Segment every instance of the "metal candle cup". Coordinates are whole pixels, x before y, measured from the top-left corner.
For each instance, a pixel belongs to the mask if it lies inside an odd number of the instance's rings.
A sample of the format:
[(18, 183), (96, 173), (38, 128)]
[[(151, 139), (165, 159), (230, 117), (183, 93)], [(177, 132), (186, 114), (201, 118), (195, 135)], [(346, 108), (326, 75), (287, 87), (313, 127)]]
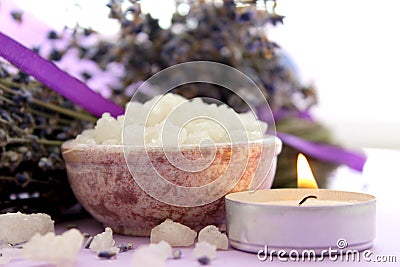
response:
[(273, 189), (271, 190), (261, 190), (254, 192), (241, 192), (229, 194), (225, 198), (226, 203), (227, 231), (230, 243), (234, 248), (250, 252), (257, 252), (268, 247), (269, 252), (283, 250), (287, 253), (293, 250), (300, 252), (307, 250), (313, 250), (317, 255), (322, 253), (326, 250), (363, 250), (371, 247), (375, 236), (376, 197), (367, 194), (323, 189)]

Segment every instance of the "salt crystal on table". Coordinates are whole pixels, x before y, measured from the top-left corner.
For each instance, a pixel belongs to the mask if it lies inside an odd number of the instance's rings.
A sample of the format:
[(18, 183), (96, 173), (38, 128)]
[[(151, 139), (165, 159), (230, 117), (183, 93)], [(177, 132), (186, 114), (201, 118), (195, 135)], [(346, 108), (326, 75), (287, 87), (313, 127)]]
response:
[(28, 215), (19, 212), (15, 213), (8, 213), (0, 215), (0, 241), (11, 244), (16, 244), (28, 241), (31, 237), (37, 233), (41, 234), (45, 234), (49, 232), (54, 232), (54, 222), (49, 215), (41, 213), (33, 214)]
[(194, 241), (197, 235), (195, 231), (184, 225), (173, 221), (169, 219), (167, 219), (162, 223), (151, 230), (150, 239), (152, 243), (157, 243), (163, 240), (167, 242), (172, 246), (190, 246), (194, 244)]
[(165, 241), (162, 241), (157, 244), (152, 244), (145, 246), (140, 247), (133, 253), (132, 262), (132, 266), (137, 267), (137, 266), (150, 267), (160, 267), (164, 266), (165, 262), (172, 252), (171, 246)]
[(197, 260), (198, 259), (204, 257), (206, 257), (212, 260), (216, 258), (216, 246), (203, 241), (204, 242), (200, 242), (196, 243), (195, 247), (193, 251), (193, 256), (195, 256)]
[(29, 260), (33, 261), (37, 261), (46, 262), (54, 265), (60, 267), (69, 267), (73, 265), (77, 258), (78, 254), (81, 249), (83, 241), (83, 236), (78, 229), (71, 229), (60, 235), (56, 236), (54, 233), (50, 232), (45, 235), (35, 234), (25, 245), (22, 250), (22, 257)]
[(107, 251), (109, 250), (117, 253), (119, 252), (119, 248), (115, 247), (114, 248), (115, 242), (113, 238), (113, 233), (111, 228), (107, 227), (104, 232), (100, 233), (95, 236), (90, 244), (89, 248), (93, 251), (97, 253), (100, 251)]
[(155, 251), (162, 259), (166, 260), (170, 256), (172, 252), (172, 248), (170, 244), (164, 241), (161, 241), (157, 244), (150, 244), (149, 247)]
[(226, 235), (220, 232), (218, 228), (214, 225), (210, 225), (205, 227), (199, 232), (198, 239), (199, 242), (207, 242), (210, 244), (215, 245), (217, 249), (227, 250), (228, 248), (228, 239)]

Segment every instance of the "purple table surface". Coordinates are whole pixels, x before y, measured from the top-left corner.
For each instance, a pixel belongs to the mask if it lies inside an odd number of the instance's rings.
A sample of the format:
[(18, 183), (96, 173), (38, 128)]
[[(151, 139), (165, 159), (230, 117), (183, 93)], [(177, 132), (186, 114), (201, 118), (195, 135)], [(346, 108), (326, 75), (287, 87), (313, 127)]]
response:
[[(400, 160), (400, 151), (376, 149), (364, 149), (369, 157), (362, 174), (355, 172), (344, 167), (339, 168), (333, 176), (329, 187), (335, 189), (370, 193), (377, 197), (377, 226), (376, 237), (372, 249), (371, 262), (367, 262), (361, 257), (360, 261), (332, 260), (327, 257), (322, 261), (311, 262), (307, 261), (291, 261), (288, 257), (286, 262), (274, 257), (272, 263), (269, 258), (265, 261), (258, 260), (257, 255), (240, 251), (230, 248), (226, 251), (218, 251), (216, 259), (209, 266), (291, 266), (296, 265), (319, 266), (333, 266), (339, 264), (343, 266), (400, 266), (400, 253), (398, 249), (400, 240), (399, 230), (400, 220), (400, 210), (397, 206), (399, 199), (400, 177), (398, 173), (398, 164)], [(74, 266), (132, 266), (131, 260), (134, 250), (118, 254), (117, 259), (102, 260), (89, 250), (82, 249)], [(192, 256), (193, 247), (188, 248), (181, 248), (182, 258), (178, 260), (168, 259), (165, 266), (201, 266)], [(77, 225), (80, 230), (94, 235), (102, 231), (102, 225), (92, 218), (71, 222)], [(134, 237), (113, 235), (117, 244), (131, 242), (136, 247), (149, 243), (149, 239)], [(29, 266), (36, 267), (46, 267), (51, 265), (43, 263), (35, 263), (23, 260), (14, 260), (5, 266), (14, 267)], [(66, 230), (66, 224), (56, 225), (56, 231), (60, 233)], [(379, 262), (384, 260), (393, 262)]]

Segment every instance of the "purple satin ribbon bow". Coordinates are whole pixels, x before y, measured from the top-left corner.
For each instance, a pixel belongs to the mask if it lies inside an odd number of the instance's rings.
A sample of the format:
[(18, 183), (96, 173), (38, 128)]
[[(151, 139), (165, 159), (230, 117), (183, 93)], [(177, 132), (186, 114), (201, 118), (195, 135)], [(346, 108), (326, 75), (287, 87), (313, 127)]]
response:
[(87, 85), (58, 68), (54, 63), (43, 58), (36, 53), (22, 45), (8, 36), (0, 32), (0, 56), (2, 57), (21, 70), (35, 78), (42, 83), (65, 97), (94, 115), (99, 116), (104, 112), (108, 112), (115, 117), (124, 113), (124, 109), (90, 89)]
[[(115, 117), (124, 113), (124, 109), (90, 89), (84, 83), (58, 68), (54, 63), (43, 58), (6, 35), (0, 32), (0, 55), (12, 64), (65, 97), (95, 115), (100, 117), (103, 112), (108, 112)], [(307, 155), (330, 162), (340, 164), (344, 164), (356, 170), (362, 171), (364, 165), (366, 161), (365, 155), (334, 146), (312, 142), (305, 140), (290, 134), (277, 132), (277, 135), (285, 144), (297, 149)]]

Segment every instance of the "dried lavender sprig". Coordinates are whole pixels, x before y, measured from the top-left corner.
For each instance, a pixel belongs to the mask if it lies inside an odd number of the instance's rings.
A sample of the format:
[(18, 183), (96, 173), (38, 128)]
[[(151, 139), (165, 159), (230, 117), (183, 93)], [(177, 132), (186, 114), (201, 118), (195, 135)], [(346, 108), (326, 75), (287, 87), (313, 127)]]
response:
[[(97, 119), (91, 115), (83, 113), (84, 112), (79, 112), (68, 109), (49, 103), (47, 103), (38, 99), (34, 98), (31, 99), (31, 100), (33, 104), (36, 104), (53, 111), (58, 112), (62, 114), (64, 114), (74, 118), (81, 119), (93, 122), (95, 122)], [(16, 91), (10, 89), (9, 87), (17, 88), (21, 88), (19, 84), (5, 80), (0, 80), (0, 90), (3, 90), (11, 94), (17, 95)], [(34, 82), (33, 81), (33, 86), (38, 86), (38, 84)], [(11, 100), (9, 100), (9, 103), (12, 103)]]
[(58, 219), (66, 208), (71, 207), (77, 203), (69, 186), (65, 169), (64, 162), (61, 157), (60, 143), (73, 138), (84, 129), (92, 127), (95, 118), (84, 113), (81, 109), (58, 94), (22, 73), (17, 71), (12, 66), (0, 60), (0, 174), (0, 213), (21, 211), (26, 212), (43, 212), (51, 214), (53, 218)]

